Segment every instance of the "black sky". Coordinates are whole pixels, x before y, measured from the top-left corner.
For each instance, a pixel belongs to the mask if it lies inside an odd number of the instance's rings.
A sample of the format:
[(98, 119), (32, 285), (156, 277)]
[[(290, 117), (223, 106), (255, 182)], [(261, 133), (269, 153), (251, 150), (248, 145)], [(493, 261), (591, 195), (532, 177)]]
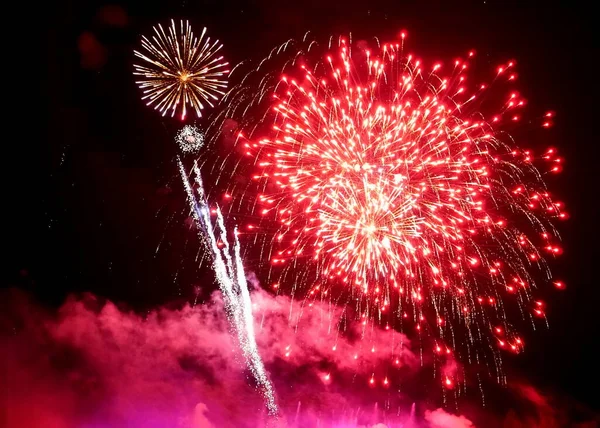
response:
[[(376, 36), (387, 39), (407, 28), (411, 46), (428, 58), (451, 59), (474, 47), (480, 57), (494, 64), (513, 57), (518, 63), (521, 92), (531, 101), (530, 109), (557, 111), (557, 117), (550, 141), (566, 158), (565, 173), (549, 184), (566, 203), (571, 219), (560, 226), (566, 254), (552, 266), (568, 285), (566, 292), (548, 294), (550, 330), (528, 334), (527, 352), (511, 364), (535, 383), (563, 392), (598, 408), (597, 344), (600, 292), (597, 284), (598, 244), (598, 146), (596, 124), (598, 50), (593, 11), (576, 2), (488, 1), (341, 1), (306, 0), (298, 2), (187, 0), (153, 3), (138, 1), (114, 2), (119, 8), (103, 9), (104, 2), (59, 2), (48, 16), (46, 32), (39, 44), (47, 53), (40, 59), (48, 69), (40, 99), (41, 124), (48, 125), (48, 137), (18, 146), (16, 156), (26, 164), (5, 183), (9, 192), (4, 284), (27, 289), (48, 305), (58, 305), (71, 292), (89, 291), (140, 309), (175, 300), (194, 299), (194, 285), (202, 283), (204, 274), (195, 271), (197, 247), (183, 220), (184, 198), (175, 175), (171, 137), (174, 127), (142, 104), (132, 76), (132, 53), (141, 33), (148, 32), (155, 23), (185, 16), (197, 27), (207, 26), (212, 34), (224, 42), (226, 55), (233, 64), (247, 57), (260, 58), (275, 45), (310, 31), (324, 35), (352, 32), (356, 38)], [(92, 46), (91, 56), (81, 49)]]

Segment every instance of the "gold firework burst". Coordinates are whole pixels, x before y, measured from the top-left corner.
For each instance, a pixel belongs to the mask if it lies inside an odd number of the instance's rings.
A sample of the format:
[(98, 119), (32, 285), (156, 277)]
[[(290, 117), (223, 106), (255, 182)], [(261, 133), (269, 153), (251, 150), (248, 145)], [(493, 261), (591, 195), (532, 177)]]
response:
[(217, 40), (212, 41), (207, 35), (205, 27), (199, 37), (195, 37), (188, 21), (180, 21), (180, 25), (176, 26), (175, 21), (171, 19), (171, 25), (166, 33), (160, 24), (153, 28), (155, 33), (150, 39), (142, 35), (142, 46), (144, 53), (134, 51), (135, 56), (144, 62), (134, 65), (134, 75), (142, 78), (136, 82), (143, 92), (142, 99), (159, 111), (163, 116), (169, 113), (173, 116), (180, 110), (182, 120), (186, 117), (188, 104), (200, 116), (205, 104), (213, 107), (227, 86), (228, 63), (218, 54), (223, 45)]

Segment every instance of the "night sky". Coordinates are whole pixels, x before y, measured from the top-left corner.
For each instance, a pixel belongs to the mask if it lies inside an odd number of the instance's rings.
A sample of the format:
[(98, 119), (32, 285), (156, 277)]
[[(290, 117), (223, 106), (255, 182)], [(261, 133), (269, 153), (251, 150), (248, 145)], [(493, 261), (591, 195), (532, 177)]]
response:
[(163, 305), (206, 298), (212, 289), (209, 273), (197, 268), (198, 243), (186, 219), (185, 200), (174, 163), (175, 149), (171, 139), (179, 123), (173, 119), (163, 119), (141, 102), (132, 74), (133, 53), (141, 33), (148, 34), (157, 22), (167, 23), (170, 18), (188, 18), (196, 29), (206, 25), (211, 35), (224, 42), (226, 56), (233, 65), (248, 57), (261, 58), (275, 45), (310, 31), (324, 36), (352, 31), (354, 37), (390, 39), (402, 29), (408, 30), (410, 46), (426, 59), (452, 59), (475, 47), (480, 60), (495, 64), (508, 59), (517, 59), (520, 91), (529, 101), (528, 110), (554, 110), (558, 115), (546, 142), (557, 147), (566, 161), (564, 173), (548, 181), (551, 188), (565, 203), (571, 219), (558, 225), (563, 238), (564, 255), (552, 264), (553, 272), (568, 285), (564, 292), (547, 292), (549, 330), (528, 331), (526, 353), (506, 360), (510, 372), (540, 387), (598, 409), (598, 304), (600, 297), (597, 284), (598, 244), (598, 183), (596, 171), (600, 153), (597, 140), (597, 44), (594, 40), (594, 13), (577, 2), (487, 1), (328, 1), (304, 0), (299, 2), (188, 0), (154, 2), (120, 1), (111, 3), (60, 1), (48, 17), (46, 33), (40, 41), (40, 75), (45, 75), (44, 88), (37, 101), (35, 126), (48, 124), (48, 134), (6, 143), (18, 145), (16, 157), (26, 166), (4, 183), (8, 193), (3, 281), (5, 286), (25, 290), (43, 307), (58, 308), (70, 294), (88, 292), (141, 311)]

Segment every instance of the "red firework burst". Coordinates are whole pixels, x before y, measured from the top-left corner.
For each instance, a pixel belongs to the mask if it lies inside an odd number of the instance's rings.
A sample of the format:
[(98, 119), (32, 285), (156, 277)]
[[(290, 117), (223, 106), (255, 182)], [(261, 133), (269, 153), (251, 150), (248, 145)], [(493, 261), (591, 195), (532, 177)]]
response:
[[(503, 129), (520, 120), (525, 100), (514, 90), (499, 100), (486, 84), (470, 85), (467, 81), (468, 60), (456, 60), (444, 75), (440, 63), (428, 66), (403, 51), (402, 43), (383, 45), (374, 52), (340, 40), (339, 50), (314, 66), (307, 62), (289, 69), (276, 86), (274, 93), (272, 132), (264, 139), (240, 136), (245, 143), (245, 152), (256, 160), (259, 171), (253, 178), (264, 184), (267, 190), (258, 196), (255, 213), (276, 221), (279, 229), (273, 236), (273, 266), (287, 266), (293, 260), (297, 272), (299, 258), (312, 259), (314, 274), (307, 286), (307, 296), (326, 296), (337, 283), (352, 291), (360, 316), (377, 320), (412, 319), (418, 332), (426, 328), (436, 335), (434, 349), (441, 350), (461, 325), (473, 341), (472, 326), (490, 331), (492, 340), (500, 348), (518, 352), (524, 344), (513, 328), (504, 303), (508, 296), (532, 316), (544, 316), (543, 302), (533, 302), (531, 289), (535, 284), (534, 266), (550, 277), (543, 256), (560, 254), (551, 218), (565, 218), (561, 203), (553, 201), (533, 161), (545, 161), (548, 172), (560, 172), (561, 160), (551, 148), (540, 156), (518, 148)], [(516, 80), (513, 61), (498, 68), (492, 77), (495, 84)], [(553, 114), (547, 113), (541, 125), (550, 128)], [(498, 105), (494, 110), (485, 107), (485, 99)]]

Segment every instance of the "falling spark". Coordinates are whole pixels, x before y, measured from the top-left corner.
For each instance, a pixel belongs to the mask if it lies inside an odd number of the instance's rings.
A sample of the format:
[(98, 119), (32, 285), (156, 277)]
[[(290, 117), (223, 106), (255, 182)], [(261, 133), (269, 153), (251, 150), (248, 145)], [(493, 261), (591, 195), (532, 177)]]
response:
[[(216, 207), (217, 222), (216, 227), (212, 223), (209, 209), (199, 168), (194, 164), (193, 171), (196, 196), (180, 158), (178, 157), (178, 166), (194, 218), (201, 231), (201, 237), (212, 257), (214, 270), (221, 291), (223, 295), (226, 312), (239, 340), (246, 363), (266, 401), (266, 406), (270, 415), (275, 416), (279, 413), (275, 398), (273, 388), (267, 375), (261, 358), (259, 354), (254, 332), (252, 309), (245, 273), (240, 254), (240, 247), (236, 228), (234, 232), (233, 252), (229, 247), (225, 225), (220, 209)], [(223, 248), (219, 248), (218, 241), (225, 244)], [(214, 234), (217, 229), (218, 237)]]

